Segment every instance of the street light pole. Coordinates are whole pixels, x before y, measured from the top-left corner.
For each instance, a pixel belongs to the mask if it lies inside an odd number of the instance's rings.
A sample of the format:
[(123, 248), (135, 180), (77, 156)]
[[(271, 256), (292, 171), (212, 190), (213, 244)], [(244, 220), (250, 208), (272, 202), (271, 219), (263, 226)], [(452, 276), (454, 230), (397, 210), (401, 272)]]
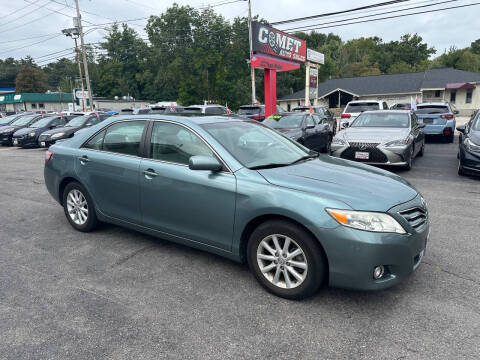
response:
[(93, 104), (92, 93), (90, 83), (86, 53), (86, 49), (84, 41), (82, 24), (81, 19), (81, 14), (79, 8), (78, 0), (75, 0), (76, 9), (77, 13), (78, 28), (79, 32), (82, 49), (84, 68), (86, 81), (89, 100), (90, 106), (90, 110), (93, 111)]
[(85, 94), (84, 90), (83, 77), (80, 62), (80, 57), (77, 44), (77, 37), (74, 37), (72, 36), (74, 40), (75, 44), (75, 50), (78, 67), (80, 76), (81, 87), (82, 99), (81, 98), (82, 103), (82, 107), (83, 111), (86, 111), (86, 101), (84, 96)]
[(250, 60), (251, 74), (251, 78), (252, 104), (256, 104), (256, 97), (255, 78), (255, 69), (251, 66), (251, 62), (253, 53), (252, 38), (252, 23), (251, 6), (251, 2), (252, 1), (248, 0), (248, 17), (249, 39), (249, 48)]

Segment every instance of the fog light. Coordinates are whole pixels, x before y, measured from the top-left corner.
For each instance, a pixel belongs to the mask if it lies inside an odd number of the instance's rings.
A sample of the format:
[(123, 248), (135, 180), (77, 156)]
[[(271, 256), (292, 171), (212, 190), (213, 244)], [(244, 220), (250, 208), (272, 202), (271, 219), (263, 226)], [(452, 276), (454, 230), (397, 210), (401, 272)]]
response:
[(377, 265), (374, 269), (373, 275), (374, 279), (379, 279), (383, 277), (384, 273), (384, 266), (382, 265), (378, 266)]

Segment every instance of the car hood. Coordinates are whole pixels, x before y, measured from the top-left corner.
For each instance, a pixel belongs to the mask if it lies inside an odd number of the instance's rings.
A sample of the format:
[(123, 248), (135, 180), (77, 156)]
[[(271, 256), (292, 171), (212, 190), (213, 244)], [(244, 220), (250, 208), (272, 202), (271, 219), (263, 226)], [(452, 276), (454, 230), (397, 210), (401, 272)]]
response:
[(25, 127), (27, 128), (22, 128), (16, 131), (15, 130), (15, 135), (21, 136), (32, 132), (39, 133), (37, 132), (41, 132), (46, 128), (33, 128)]
[(322, 197), (341, 201), (356, 210), (385, 211), (398, 204), (406, 202), (417, 196), (418, 191), (404, 179), (390, 172), (367, 165), (325, 155), (321, 155), (318, 159), (311, 160), (289, 166), (258, 170), (261, 175), (269, 182), (275, 185), (315, 194)]
[(381, 143), (392, 140), (403, 139), (407, 137), (409, 133), (409, 128), (378, 128), (366, 127), (360, 128), (347, 128), (337, 135), (343, 139), (349, 142), (376, 142)]
[(275, 129), (286, 136), (291, 137), (300, 137), (302, 133), (302, 130), (299, 128), (294, 128), (290, 129)]
[(44, 135), (52, 135), (57, 133), (64, 132), (65, 134), (69, 134), (73, 133), (79, 129), (80, 127), (80, 126), (78, 127), (65, 127), (57, 128), (50, 130), (44, 132)]
[(17, 126), (11, 125), (6, 125), (8, 126), (4, 126), (0, 128), (0, 132), (9, 128), (13, 128), (12, 133), (17, 131), (17, 130), (25, 128), (25, 126), (23, 125), (18, 126), (17, 124)]

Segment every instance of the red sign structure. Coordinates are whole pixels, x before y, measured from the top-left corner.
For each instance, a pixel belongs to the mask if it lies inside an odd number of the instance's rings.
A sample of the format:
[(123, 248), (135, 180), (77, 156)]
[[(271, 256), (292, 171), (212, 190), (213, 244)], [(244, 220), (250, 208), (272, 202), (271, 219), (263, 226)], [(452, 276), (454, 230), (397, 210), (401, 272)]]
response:
[(252, 45), (254, 54), (251, 59), (251, 67), (264, 69), (265, 112), (265, 116), (267, 117), (276, 112), (276, 71), (284, 71), (295, 70), (299, 68), (301, 63), (305, 62), (307, 50), (306, 41), (302, 40), (276, 29), (258, 22), (252, 22)]

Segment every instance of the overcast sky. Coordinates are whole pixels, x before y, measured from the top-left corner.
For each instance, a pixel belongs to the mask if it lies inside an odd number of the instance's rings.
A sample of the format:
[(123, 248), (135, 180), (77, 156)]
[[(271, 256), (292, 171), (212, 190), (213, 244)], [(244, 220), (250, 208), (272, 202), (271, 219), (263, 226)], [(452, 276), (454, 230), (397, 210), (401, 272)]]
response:
[[(75, 13), (73, 0), (0, 0), (0, 58), (12, 57), (19, 58), (31, 55), (39, 65), (43, 65), (61, 55), (72, 56), (66, 49), (73, 46), (73, 41), (60, 34), (61, 29), (72, 27), (72, 18)], [(450, 10), (345, 26), (325, 28), (317, 31), (338, 33), (344, 40), (361, 37), (380, 36), (384, 41), (397, 40), (404, 33), (419, 33), (429, 45), (435, 47), (438, 55), (451, 46), (462, 48), (470, 45), (470, 43), (480, 37), (480, 5)], [(341, 1), (295, 0), (252, 0), (252, 12), (271, 22), (349, 9), (381, 2), (386, 0), (345, 0)], [(117, 20), (136, 19), (160, 13), (172, 4), (172, 1), (132, 0), (80, 0), (80, 5), (83, 15), (85, 30), (92, 29), (91, 24), (100, 24)], [(469, 4), (476, 2), (475, 0), (411, 0), (399, 4), (347, 14), (333, 16), (307, 21), (276, 26), (282, 30), (300, 26), (321, 24), (356, 17), (363, 17), (384, 12), (439, 3), (443, 4), (384, 15), (389, 16)], [(213, 8), (228, 20), (238, 16), (247, 16), (247, 1), (238, 1)], [(181, 0), (176, 3), (197, 7), (234, 0)], [(85, 38), (87, 43), (99, 42), (107, 31), (101, 29), (90, 31)], [(128, 23), (144, 37), (146, 37), (144, 30), (146, 19)]]

